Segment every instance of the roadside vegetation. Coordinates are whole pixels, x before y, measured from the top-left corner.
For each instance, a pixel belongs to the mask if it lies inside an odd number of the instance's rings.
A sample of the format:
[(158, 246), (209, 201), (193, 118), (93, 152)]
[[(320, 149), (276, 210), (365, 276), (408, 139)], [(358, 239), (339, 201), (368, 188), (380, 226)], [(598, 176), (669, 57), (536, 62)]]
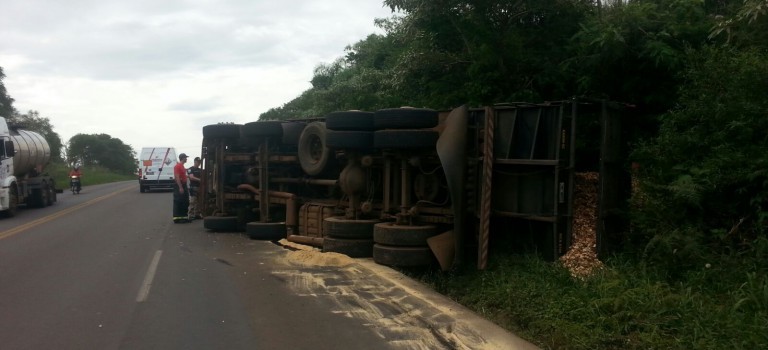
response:
[[(122, 181), (137, 180), (137, 175), (123, 173), (117, 173), (110, 169), (97, 165), (93, 165), (86, 167), (82, 167), (81, 170), (83, 174), (81, 181), (83, 186), (88, 186), (101, 184)], [(58, 188), (66, 190), (69, 188), (69, 176), (70, 166), (62, 162), (55, 162), (46, 167), (46, 171), (55, 179)]]
[[(497, 231), (487, 269), (479, 272), (472, 263), (448, 272), (421, 269), (404, 271), (506, 328), (547, 349), (768, 349), (768, 124), (768, 0), (616, 0), (507, 0), (479, 1), (385, 0), (383, 4), (400, 13), (377, 22), (386, 34), (373, 34), (347, 48), (343, 57), (316, 67), (311, 88), (292, 100), (261, 115), (260, 120), (317, 117), (338, 110), (372, 110), (402, 106), (446, 109), (465, 104), (476, 106), (515, 101), (542, 102), (582, 97), (610, 99), (632, 108), (633, 113), (625, 117), (628, 152), (624, 165), (634, 178), (633, 195), (623, 214), (632, 224), (620, 238), (621, 244), (589, 275), (576, 277), (559, 262), (546, 262), (533, 255), (517, 255)], [(86, 185), (111, 178), (98, 176), (97, 163), (132, 180), (129, 157), (107, 167), (107, 155), (129, 152), (107, 135), (85, 135), (61, 144), (61, 165), (83, 161)], [(49, 139), (57, 136), (34, 110), (22, 115), (10, 107), (12, 100), (0, 83), (0, 115), (30, 121)], [(597, 154), (590, 141), (599, 139), (599, 129), (582, 123), (578, 130), (579, 151)], [(580, 170), (598, 172), (597, 165), (587, 161), (576, 164)]]
[(630, 256), (617, 256), (604, 260), (605, 266), (586, 278), (575, 278), (560, 264), (546, 262), (532, 255), (491, 254), (487, 271), (478, 271), (472, 266), (449, 272), (430, 270), (407, 270), (406, 273), (518, 335), (546, 349), (764, 349), (768, 344), (768, 283), (764, 269), (768, 253), (768, 240), (760, 238), (752, 251), (712, 256), (710, 262), (689, 269), (682, 275), (670, 280), (667, 273), (646, 262)]

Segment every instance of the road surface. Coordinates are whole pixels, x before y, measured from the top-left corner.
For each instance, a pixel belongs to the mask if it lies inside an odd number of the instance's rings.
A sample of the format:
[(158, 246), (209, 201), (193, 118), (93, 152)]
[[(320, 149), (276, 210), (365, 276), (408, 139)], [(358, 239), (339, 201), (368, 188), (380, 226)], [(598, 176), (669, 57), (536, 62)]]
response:
[(214, 233), (203, 228), (202, 221), (173, 225), (171, 192), (140, 193), (136, 181), (85, 187), (79, 196), (64, 191), (53, 206), (40, 209), (20, 209), (15, 217), (0, 219), (0, 349), (437, 349), (526, 349), (532, 346), (392, 270), (365, 259), (355, 259), (285, 242), (255, 241), (240, 233)]

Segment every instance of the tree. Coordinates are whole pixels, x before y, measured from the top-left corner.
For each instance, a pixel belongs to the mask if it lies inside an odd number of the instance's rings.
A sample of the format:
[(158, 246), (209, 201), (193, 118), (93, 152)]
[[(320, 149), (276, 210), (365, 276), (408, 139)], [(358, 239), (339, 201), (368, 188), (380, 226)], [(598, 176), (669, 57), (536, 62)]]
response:
[(407, 15), (397, 29), (399, 39), (404, 41), (407, 51), (402, 57), (397, 69), (399, 89), (409, 96), (420, 96), (424, 99), (416, 103), (443, 108), (463, 104), (486, 104), (519, 100), (560, 99), (570, 97), (573, 92), (563, 88), (568, 80), (561, 74), (560, 63), (568, 57), (565, 49), (569, 38), (578, 31), (578, 25), (589, 12), (592, 1), (564, 0), (483, 0), (479, 1), (451, 0), (432, 1), (422, 0), (386, 0), (386, 4), (394, 10), (404, 11)]
[(136, 165), (135, 161), (136, 155), (132, 148), (121, 141), (106, 134), (78, 134), (69, 139), (68, 150), (68, 164), (73, 165), (80, 162), (83, 166), (98, 165), (119, 173), (132, 173), (135, 169)]
[(313, 87), (284, 106), (265, 113), (262, 119), (283, 116), (288, 109), (295, 115), (321, 115), (335, 110), (354, 109), (372, 110), (405, 105), (443, 109), (467, 103), (476, 105), (521, 100), (560, 99), (570, 97), (572, 93), (566, 86), (559, 64), (566, 59), (566, 42), (578, 29), (578, 21), (587, 13), (589, 1), (554, 0), (502, 1), (491, 0), (475, 1), (447, 0), (436, 1), (416, 0), (391, 0), (384, 3), (406, 15), (376, 20), (377, 25), (386, 31), (386, 35), (372, 35), (346, 48), (345, 56), (332, 63), (319, 65), (312, 80)]
[(13, 105), (14, 99), (9, 96), (5, 87), (2, 81), (5, 77), (2, 66), (0, 69), (0, 117), (4, 117), (7, 118), (12, 116), (15, 112)]
[(571, 58), (563, 65), (576, 80), (575, 91), (582, 95), (598, 96), (634, 104), (652, 113), (662, 113), (674, 106), (682, 79), (680, 72), (684, 72), (686, 61), (686, 49), (701, 47), (707, 43), (708, 32), (714, 24), (712, 13), (716, 9), (702, 1), (655, 0), (651, 1), (634, 1), (604, 6), (600, 11), (586, 20), (570, 42)]
[[(279, 120), (291, 118), (304, 118), (321, 116), (334, 111), (355, 109), (364, 110), (373, 110), (406, 104), (406, 100), (398, 98), (401, 94), (396, 89), (392, 81), (393, 73), (399, 51), (390, 36), (371, 34), (365, 39), (345, 48), (346, 55), (331, 63), (317, 65), (312, 80), (312, 88), (304, 92), (300, 96), (278, 108), (273, 108), (261, 115), (260, 120)], [(385, 21), (377, 21), (382, 26)]]
[[(768, 231), (768, 158), (765, 151), (768, 147), (765, 131), (768, 127), (768, 100), (765, 96), (768, 86), (768, 56), (760, 50), (739, 51), (733, 48), (721, 48), (713, 47), (691, 52), (686, 84), (683, 89), (679, 107), (664, 115), (658, 136), (642, 144), (633, 156), (641, 165), (640, 180), (641, 190), (635, 199), (639, 204), (635, 213), (635, 224), (654, 247), (671, 242), (686, 242), (686, 247), (697, 247), (686, 251), (718, 251), (734, 243), (738, 246), (747, 245), (759, 236), (765, 238)], [(673, 249), (665, 249), (667, 261), (685, 260), (685, 266), (702, 262), (680, 254), (675, 258)], [(681, 247), (673, 246), (679, 254), (684, 252)]]
[(60, 137), (57, 133), (53, 131), (53, 127), (50, 122), (49, 118), (41, 117), (38, 111), (31, 110), (24, 114), (20, 114), (14, 111), (13, 115), (7, 119), (8, 125), (25, 130), (33, 131), (39, 133), (45, 138), (49, 145), (51, 153), (52, 160), (59, 162), (64, 160), (61, 155), (62, 151), (62, 142)]
[(768, 158), (764, 155), (768, 144), (764, 135), (768, 122), (765, 117), (768, 101), (764, 93), (768, 88), (768, 58), (765, 51), (765, 37), (767, 2), (763, 0), (723, 1), (717, 16), (720, 20), (709, 36), (718, 44), (689, 49), (684, 58), (686, 67), (675, 108), (661, 116), (661, 124), (657, 135), (641, 143), (632, 156), (640, 164), (639, 181), (640, 189), (635, 197), (634, 223), (636, 230), (648, 243), (645, 250), (646, 257), (665, 264), (672, 270), (683, 270), (701, 262), (700, 257), (724, 251), (748, 249), (759, 246), (755, 242), (768, 238)]
[(718, 16), (719, 21), (709, 37), (721, 39), (728, 45), (740, 47), (768, 48), (768, 0), (744, 0), (732, 16)]

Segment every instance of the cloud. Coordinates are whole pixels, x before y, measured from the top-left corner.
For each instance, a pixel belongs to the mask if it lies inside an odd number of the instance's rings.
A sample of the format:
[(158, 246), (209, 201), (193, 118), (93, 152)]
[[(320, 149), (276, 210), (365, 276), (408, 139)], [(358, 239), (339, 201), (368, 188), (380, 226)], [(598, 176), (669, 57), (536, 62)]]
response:
[[(62, 17), (57, 19), (45, 17), (51, 21), (52, 28), (42, 33), (37, 23), (15, 23), (4, 27), (2, 33), (11, 47), (21, 47), (33, 57), (47, 57), (48, 59), (29, 62), (24, 71), (99, 79), (133, 79), (166, 74), (175, 71), (203, 70), (221, 67), (243, 67), (310, 60), (327, 60), (334, 55), (341, 55), (344, 46), (364, 38), (363, 27), (372, 33), (373, 17), (365, 17), (363, 21), (348, 12), (357, 7), (343, 5), (350, 2), (318, 2), (296, 1), (266, 2), (245, 0), (224, 2), (229, 6), (220, 6), (221, 2), (193, 1), (174, 1), (175, 8), (164, 2), (122, 2), (119, 6), (108, 2), (76, 2), (74, 9), (55, 6), (57, 11), (62, 11)], [(21, 4), (24, 13), (31, 15), (29, 7)], [(14, 24), (22, 26), (23, 30), (12, 30)]]
[(318, 64), (330, 62), (344, 54), (343, 49), (375, 32), (374, 19), (392, 15), (381, 3), (353, 0), (318, 1), (188, 0), (145, 1), (73, 0), (64, 2), (53, 0), (25, 0), (3, 4), (3, 19), (0, 23), (0, 64), (7, 76), (3, 82), (20, 112), (33, 109), (48, 117), (65, 142), (77, 133), (107, 133), (138, 149), (146, 145), (172, 144), (191, 154), (200, 147), (202, 126), (222, 122), (246, 123), (256, 120), (261, 113), (290, 101), (309, 88), (313, 70)]
[(209, 99), (204, 100), (190, 100), (178, 102), (172, 104), (168, 106), (168, 110), (174, 111), (195, 112), (207, 112), (216, 108), (219, 104)]

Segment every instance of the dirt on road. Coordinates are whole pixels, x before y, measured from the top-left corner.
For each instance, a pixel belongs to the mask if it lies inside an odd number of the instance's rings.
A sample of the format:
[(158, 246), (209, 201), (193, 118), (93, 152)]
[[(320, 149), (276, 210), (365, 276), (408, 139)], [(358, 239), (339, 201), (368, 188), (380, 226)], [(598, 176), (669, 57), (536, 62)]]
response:
[(332, 312), (359, 319), (395, 348), (408, 349), (470, 349), (487, 350), (538, 349), (534, 345), (510, 333), (453, 301), (388, 267), (376, 264), (370, 259), (353, 259), (339, 253), (324, 253), (316, 248), (282, 240), (280, 244), (288, 250), (280, 259), (288, 268), (273, 271), (288, 281), (297, 294), (307, 297), (331, 299), (336, 308)]

